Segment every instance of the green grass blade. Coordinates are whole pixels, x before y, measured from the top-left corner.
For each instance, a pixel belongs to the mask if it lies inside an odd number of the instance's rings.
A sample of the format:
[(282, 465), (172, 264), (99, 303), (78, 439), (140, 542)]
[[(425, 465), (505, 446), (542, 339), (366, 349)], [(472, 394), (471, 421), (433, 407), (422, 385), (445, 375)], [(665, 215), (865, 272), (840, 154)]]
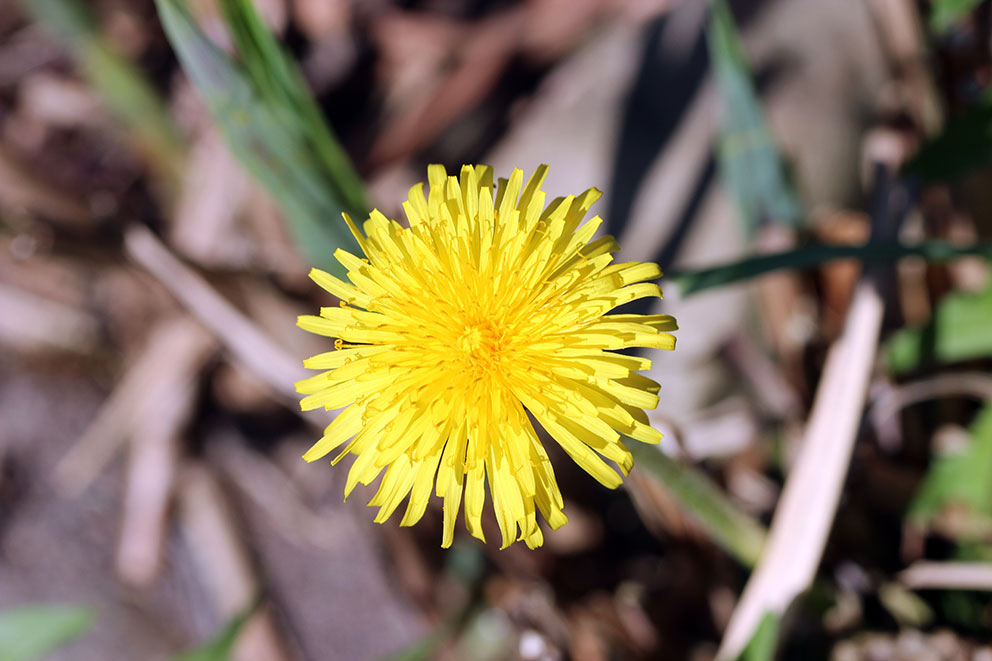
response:
[(968, 13), (980, 4), (982, 0), (934, 0), (931, 4), (930, 25), (932, 30), (938, 33), (942, 33), (949, 29), (952, 25), (960, 20)]
[(138, 150), (143, 154), (159, 176), (174, 185), (179, 181), (185, 161), (185, 148), (183, 138), (171, 118), (163, 101), (144, 75), (126, 58), (115, 51), (100, 33), (96, 22), (86, 6), (77, 0), (22, 0), (21, 4), (38, 22), (54, 32), (68, 46), (84, 74), (110, 110), (121, 119)]
[(775, 652), (778, 645), (778, 639), (781, 626), (781, 618), (770, 612), (765, 614), (747, 646), (738, 658), (738, 661), (772, 661), (775, 657)]
[(745, 60), (731, 12), (724, 0), (712, 0), (707, 36), (712, 70), (723, 104), (722, 118), (717, 148), (717, 157), (723, 181), (736, 201), (747, 232), (752, 234), (761, 223), (767, 221), (798, 227), (802, 216), (799, 199), (788, 177), (781, 157), (771, 134)]
[(31, 605), (11, 609), (0, 612), (0, 661), (30, 661), (41, 659), (85, 633), (91, 628), (95, 617), (89, 607), (65, 606)]
[(932, 261), (945, 261), (964, 256), (979, 256), (992, 259), (992, 243), (984, 242), (961, 246), (944, 241), (934, 240), (908, 246), (899, 242), (879, 241), (856, 246), (823, 244), (810, 244), (791, 250), (748, 257), (732, 262), (712, 267), (674, 273), (667, 279), (676, 284), (682, 296), (693, 295), (712, 288), (733, 284), (783, 269), (806, 269), (837, 259), (855, 259), (865, 262), (891, 262), (907, 257), (920, 257)]
[(932, 462), (920, 488), (907, 511), (907, 519), (919, 524), (926, 524), (944, 511), (952, 508), (964, 515), (981, 518), (987, 522), (992, 521), (992, 406), (986, 406), (979, 414), (970, 428), (970, 442), (967, 448), (961, 453), (938, 457)]
[(686, 513), (706, 530), (713, 540), (744, 565), (752, 567), (757, 563), (765, 542), (766, 531), (760, 523), (741, 510), (704, 474), (695, 468), (671, 458), (658, 448), (625, 437), (625, 444), (634, 456), (636, 467), (658, 481), (683, 507)]
[(252, 617), (262, 602), (258, 600), (231, 620), (213, 638), (195, 649), (172, 658), (172, 661), (229, 661), (232, 655), (236, 641), (244, 626)]
[(267, 29), (250, 0), (221, 0), (221, 7), (246, 70), (264, 97), (272, 100), (294, 115), (294, 124), (302, 129), (304, 139), (310, 140), (320, 163), (329, 175), (329, 180), (348, 213), (364, 218), (370, 208), (364, 192), (364, 185), (324, 118), (308, 87), (298, 66), (282, 49), (271, 32)]
[(343, 270), (331, 257), (335, 249), (342, 246), (353, 250), (358, 247), (340, 216), (342, 211), (354, 211), (364, 217), (365, 211), (351, 208), (336, 192), (342, 188), (315, 149), (311, 124), (302, 125), (299, 115), (280, 98), (273, 97), (239, 64), (222, 52), (203, 34), (181, 0), (155, 0), (166, 33), (186, 72), (204, 98), (232, 151), (252, 175), (261, 183), (280, 206), (296, 243), (311, 262), (340, 274)]
[(889, 370), (896, 374), (910, 372), (927, 363), (946, 363), (992, 356), (992, 285), (980, 293), (952, 293), (943, 298), (935, 308), (931, 321), (924, 326), (902, 329), (886, 343), (884, 353)]

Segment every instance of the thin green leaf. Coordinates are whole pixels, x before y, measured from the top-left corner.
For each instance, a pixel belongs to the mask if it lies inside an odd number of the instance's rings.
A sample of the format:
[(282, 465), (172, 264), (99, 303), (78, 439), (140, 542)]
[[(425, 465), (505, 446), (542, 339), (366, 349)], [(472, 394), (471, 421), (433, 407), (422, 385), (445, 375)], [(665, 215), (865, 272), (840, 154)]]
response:
[(686, 513), (700, 524), (718, 544), (744, 565), (753, 567), (760, 556), (766, 537), (766, 531), (760, 523), (734, 505), (722, 490), (696, 468), (676, 461), (658, 449), (628, 438), (624, 443), (633, 454), (637, 468), (654, 478), (675, 498), (681, 503)]
[(907, 175), (916, 177), (924, 183), (932, 183), (952, 180), (968, 173), (992, 165), (992, 100), (985, 100), (980, 104), (951, 119), (940, 134), (924, 145), (904, 168), (903, 172)]
[(907, 515), (908, 520), (925, 526), (941, 513), (952, 507), (968, 515), (976, 523), (986, 522), (984, 526), (975, 526), (976, 530), (987, 529), (992, 517), (992, 404), (981, 411), (970, 428), (970, 442), (963, 452), (941, 456), (934, 459), (920, 488), (910, 506)]
[(913, 592), (896, 582), (888, 582), (881, 585), (878, 590), (878, 599), (893, 618), (902, 625), (917, 628), (924, 628), (934, 620), (934, 613), (926, 601)]
[(992, 356), (992, 285), (979, 293), (953, 293), (944, 297), (936, 307), (931, 320), (925, 326), (902, 329), (889, 340), (885, 347), (886, 362), (890, 371), (897, 374), (911, 371), (926, 363), (946, 363)]
[[(340, 216), (342, 211), (350, 211), (364, 217), (366, 209), (353, 208), (336, 192), (349, 187), (338, 182), (340, 171), (331, 171), (315, 145), (320, 141), (314, 134), (313, 122), (302, 118), (284, 99), (272, 95), (271, 84), (261, 85), (246, 69), (219, 50), (199, 29), (181, 0), (155, 0), (166, 33), (187, 73), (205, 100), (234, 154), (280, 204), (297, 244), (311, 262), (339, 273), (342, 268), (330, 257), (337, 248), (343, 246), (353, 249), (357, 247)], [(257, 68), (263, 60), (276, 72), (280, 67), (256, 53), (249, 57)]]
[(753, 233), (760, 223), (769, 221), (797, 227), (801, 218), (801, 209), (797, 194), (788, 178), (779, 152), (770, 132), (743, 53), (731, 12), (724, 0), (712, 0), (707, 36), (713, 74), (723, 102), (723, 113), (717, 149), (717, 156), (723, 180), (737, 202), (741, 216), (748, 233)]
[(931, 28), (934, 32), (943, 33), (981, 3), (982, 0), (933, 0), (931, 8), (930, 23)]
[(298, 66), (282, 49), (271, 32), (267, 29), (250, 0), (221, 0), (221, 6), (238, 50), (249, 76), (266, 99), (270, 99), (293, 116), (293, 123), (300, 128), (304, 138), (310, 140), (319, 160), (328, 174), (328, 179), (346, 210), (354, 215), (364, 217), (369, 207), (362, 180), (355, 171), (347, 155), (323, 117), (319, 107), (313, 97)]
[(138, 149), (144, 154), (159, 176), (173, 184), (179, 180), (185, 160), (184, 142), (162, 100), (144, 75), (127, 59), (115, 51), (99, 31), (98, 26), (86, 5), (76, 0), (21, 0), (21, 5), (35, 17), (37, 21), (55, 32), (71, 50), (84, 74), (112, 112), (122, 120)]
[(236, 641), (244, 626), (254, 614), (261, 602), (258, 600), (234, 618), (213, 638), (201, 646), (188, 652), (173, 657), (172, 661), (228, 661), (231, 657)]
[(978, 256), (992, 258), (992, 243), (985, 242), (962, 246), (943, 241), (929, 241), (911, 245), (894, 242), (878, 241), (856, 246), (811, 243), (792, 250), (747, 257), (731, 263), (695, 270), (678, 272), (669, 276), (669, 281), (674, 282), (683, 296), (689, 296), (712, 288), (736, 283), (781, 269), (806, 269), (837, 259), (855, 259), (865, 262), (884, 262), (895, 261), (907, 257), (920, 257), (933, 261), (944, 261), (964, 256)]
[(738, 661), (773, 661), (776, 651), (781, 623), (780, 617), (770, 612), (765, 614), (747, 646), (738, 658)]
[(80, 606), (62, 606), (32, 605), (6, 610), (0, 613), (0, 661), (31, 661), (42, 658), (82, 635), (90, 629), (95, 619), (91, 608)]

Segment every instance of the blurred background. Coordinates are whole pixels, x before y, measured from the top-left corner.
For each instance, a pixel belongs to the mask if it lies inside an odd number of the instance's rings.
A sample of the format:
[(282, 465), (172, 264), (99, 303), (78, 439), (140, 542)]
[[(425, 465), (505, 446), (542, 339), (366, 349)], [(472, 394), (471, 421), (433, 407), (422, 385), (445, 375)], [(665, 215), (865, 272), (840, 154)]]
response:
[[(482, 660), (734, 659), (992, 660), (992, 290), (987, 279), (992, 230), (991, 20), (989, 3), (963, 0), (0, 0), (0, 659)], [(459, 530), (453, 549), (440, 550), (440, 500), (415, 528), (372, 524), (368, 488), (342, 504), (345, 468), (300, 460), (331, 414), (300, 414), (294, 389), (304, 358), (331, 348), (295, 327), (296, 316), (336, 302), (307, 279), (310, 266), (330, 267), (334, 247), (356, 249), (339, 212), (363, 218), (374, 205), (392, 218), (429, 163), (491, 163), (500, 177), (547, 162), (551, 197), (598, 187), (606, 194), (594, 208), (623, 247), (620, 259), (659, 262), (666, 299), (655, 308), (679, 319), (678, 350), (652, 357), (663, 401), (650, 420), (667, 435), (660, 448), (636, 447), (638, 465), (622, 490), (606, 491), (559, 452), (552, 454), (570, 521), (536, 551), (479, 544)]]

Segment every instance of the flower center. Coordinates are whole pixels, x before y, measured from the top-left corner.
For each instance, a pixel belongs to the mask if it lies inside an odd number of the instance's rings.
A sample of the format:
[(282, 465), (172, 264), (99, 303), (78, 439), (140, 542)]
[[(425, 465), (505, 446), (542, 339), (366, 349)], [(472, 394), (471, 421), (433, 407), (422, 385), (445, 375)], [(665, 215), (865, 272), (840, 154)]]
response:
[(504, 348), (502, 334), (491, 321), (485, 320), (468, 324), (459, 335), (455, 345), (460, 354), (462, 364), (470, 371), (477, 376), (489, 373), (499, 366)]

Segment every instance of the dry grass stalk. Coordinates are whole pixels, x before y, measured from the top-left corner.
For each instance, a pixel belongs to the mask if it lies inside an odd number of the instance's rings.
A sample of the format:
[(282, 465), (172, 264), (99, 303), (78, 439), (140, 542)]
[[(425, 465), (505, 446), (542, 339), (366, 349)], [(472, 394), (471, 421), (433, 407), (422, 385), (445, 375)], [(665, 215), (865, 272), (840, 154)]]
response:
[(184, 318), (160, 325), (152, 335), (144, 352), (128, 369), (112, 393), (78, 441), (66, 454), (55, 468), (53, 478), (56, 487), (67, 496), (76, 496), (88, 487), (128, 437), (137, 434), (148, 425), (148, 420), (161, 410), (163, 403), (175, 398), (178, 391), (191, 388), (194, 378), (213, 349), (212, 343), (196, 323)]
[(873, 403), (870, 413), (873, 424), (880, 425), (897, 415), (902, 409), (914, 404), (935, 399), (955, 397), (965, 397), (992, 402), (992, 376), (981, 372), (961, 372), (938, 375), (894, 387), (885, 388)]
[[(147, 587), (156, 579), (161, 567), (161, 559), (169, 521), (169, 510), (181, 448), (181, 430), (188, 422), (194, 406), (196, 389), (196, 371), (190, 370), (162, 384), (158, 396), (150, 404), (131, 435), (126, 491), (124, 498), (121, 536), (116, 558), (117, 573), (123, 581), (138, 587)], [(177, 323), (190, 328), (190, 343), (188, 351), (202, 360), (214, 345), (212, 338), (192, 321), (182, 320)]]
[[(234, 522), (234, 518), (221, 487), (210, 470), (202, 464), (190, 463), (183, 468), (180, 476), (179, 503), (179, 523), (199, 576), (216, 610), (223, 620), (230, 620), (249, 608), (260, 595), (260, 587), (241, 534)], [(234, 661), (281, 661), (293, 658), (267, 609), (263, 607), (257, 611), (244, 626), (238, 638), (233, 657)]]
[(0, 283), (0, 337), (0, 344), (19, 351), (36, 352), (51, 350), (87, 353), (96, 346), (99, 329), (98, 321), (85, 310), (34, 295), (19, 288)]
[(863, 281), (856, 290), (843, 334), (832, 347), (826, 361), (798, 460), (790, 473), (772, 523), (768, 543), (760, 563), (748, 583), (729, 624), (718, 655), (719, 660), (736, 658), (766, 613), (781, 615), (797, 595), (809, 586), (820, 560), (847, 471), (866, 395), (882, 319), (883, 301), (872, 283)]
[(144, 267), (154, 276), (199, 320), (212, 331), (236, 359), (272, 388), (283, 401), (293, 401), (292, 408), (297, 409), (294, 383), (308, 376), (300, 360), (296, 359), (274, 342), (203, 279), (178, 259), (147, 229), (141, 226), (132, 226), (125, 234), (126, 253), (135, 261)]
[(170, 228), (171, 242), (184, 254), (201, 263), (208, 265), (229, 264), (242, 267), (252, 257), (243, 249), (238, 251), (239, 246), (230, 247), (235, 238), (232, 229), (238, 215), (242, 209), (250, 188), (249, 178), (233, 157), (216, 130), (207, 129), (197, 141), (191, 151), (189, 164), (184, 178), (182, 190)]
[(921, 561), (915, 563), (898, 575), (902, 584), (911, 589), (971, 590), (992, 591), (992, 566), (985, 563), (951, 562), (941, 562)]
[(877, 26), (882, 38), (882, 42), (891, 61), (902, 70), (902, 83), (905, 88), (900, 96), (904, 99), (911, 114), (927, 135), (934, 135), (940, 128), (943, 121), (942, 104), (928, 66), (929, 48), (924, 37), (925, 33), (916, 4), (897, 0), (874, 0), (868, 4), (875, 17)]

